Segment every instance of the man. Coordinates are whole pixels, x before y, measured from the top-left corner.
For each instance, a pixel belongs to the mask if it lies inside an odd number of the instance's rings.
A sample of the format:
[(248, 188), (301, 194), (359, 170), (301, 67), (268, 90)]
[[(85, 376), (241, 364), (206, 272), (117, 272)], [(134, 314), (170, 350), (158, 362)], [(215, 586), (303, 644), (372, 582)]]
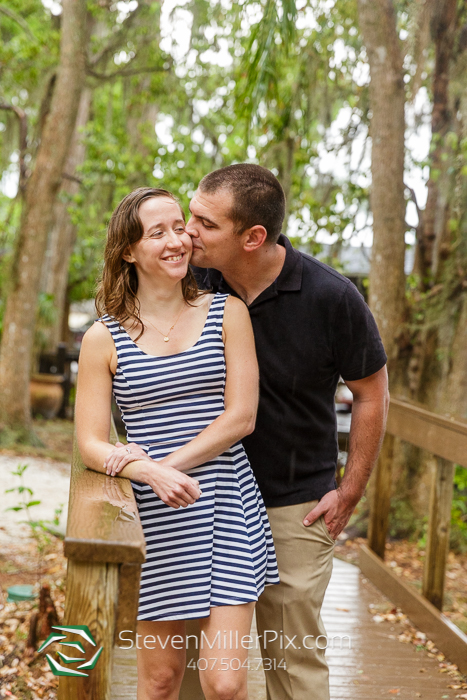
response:
[[(359, 292), (345, 277), (309, 256), (294, 249), (281, 231), (285, 210), (285, 197), (280, 183), (270, 171), (254, 164), (238, 164), (217, 170), (204, 177), (190, 204), (191, 217), (186, 228), (193, 240), (192, 263), (201, 285), (242, 298), (249, 309), (254, 331), (260, 371), (260, 400), (255, 432), (242, 440), (266, 504), (276, 548), (281, 585), (267, 587), (257, 604), (256, 614), (266, 674), (268, 700), (310, 700), (329, 699), (328, 671), (322, 641), (315, 640), (325, 632), (319, 613), (331, 573), (334, 544), (363, 494), (381, 445), (388, 405), (386, 357), (374, 319)], [(341, 484), (337, 487), (335, 473), (338, 452), (334, 397), (340, 375), (354, 395), (348, 460)], [(188, 673), (180, 698), (193, 700), (199, 696)]]

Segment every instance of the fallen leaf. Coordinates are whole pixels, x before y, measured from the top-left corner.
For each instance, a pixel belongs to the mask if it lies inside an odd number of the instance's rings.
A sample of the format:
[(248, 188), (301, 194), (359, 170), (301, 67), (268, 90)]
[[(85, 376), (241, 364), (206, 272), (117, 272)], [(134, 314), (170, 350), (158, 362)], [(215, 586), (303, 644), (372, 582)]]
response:
[(387, 692), (395, 695), (400, 693), (400, 689), (398, 688), (396, 689), (391, 689)]

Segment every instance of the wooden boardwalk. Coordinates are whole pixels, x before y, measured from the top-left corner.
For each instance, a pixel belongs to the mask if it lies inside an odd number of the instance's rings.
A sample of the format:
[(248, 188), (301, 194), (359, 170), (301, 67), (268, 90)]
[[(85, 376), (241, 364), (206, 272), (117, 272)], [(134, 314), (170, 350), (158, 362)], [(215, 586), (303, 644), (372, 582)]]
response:
[[(399, 642), (397, 636), (403, 629), (402, 624), (383, 622), (378, 624), (373, 621), (373, 614), (387, 605), (387, 601), (375, 587), (365, 580), (356, 566), (334, 558), (333, 574), (325, 598), (322, 613), (329, 640), (327, 654), (330, 671), (331, 700), (377, 700), (381, 698), (396, 698), (400, 700), (411, 700), (417, 698), (424, 700), (453, 700), (465, 691), (447, 688), (454, 683), (448, 674), (439, 672), (439, 662), (422, 651), (417, 652), (413, 645)], [(116, 648), (114, 658), (112, 700), (136, 700), (136, 655), (134, 651), (123, 651)], [(266, 700), (264, 680), (262, 670), (250, 671), (249, 680), (250, 700)], [(345, 639), (340, 643), (340, 637), (350, 636), (350, 643)], [(314, 697), (310, 688), (310, 700), (321, 700)], [(258, 650), (252, 650), (252, 656), (258, 656)], [(369, 605), (375, 606), (372, 613)]]

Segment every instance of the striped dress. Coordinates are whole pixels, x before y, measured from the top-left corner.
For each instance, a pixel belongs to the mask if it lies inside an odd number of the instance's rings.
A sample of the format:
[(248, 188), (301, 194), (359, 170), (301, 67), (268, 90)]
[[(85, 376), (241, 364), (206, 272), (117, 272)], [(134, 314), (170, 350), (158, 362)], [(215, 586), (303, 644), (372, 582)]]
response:
[[(146, 541), (146, 559), (143, 563), (137, 620), (173, 620), (209, 617), (211, 607), (241, 604), (257, 600), (265, 585), (279, 583), (274, 547), (264, 503), (241, 442), (238, 442), (218, 457), (185, 472), (199, 481), (202, 495), (196, 502), (185, 508), (174, 509), (163, 503), (148, 484), (131, 480)], [(150, 356), (139, 348), (116, 320), (107, 315), (101, 318), (113, 336), (118, 358), (118, 365), (113, 381), (113, 392), (125, 425), (128, 441), (137, 443), (155, 460), (161, 459), (195, 437), (224, 411), (224, 391), (226, 370), (222, 337), (223, 314), (227, 295), (216, 294), (213, 298), (202, 334), (196, 343), (186, 351), (168, 356)]]

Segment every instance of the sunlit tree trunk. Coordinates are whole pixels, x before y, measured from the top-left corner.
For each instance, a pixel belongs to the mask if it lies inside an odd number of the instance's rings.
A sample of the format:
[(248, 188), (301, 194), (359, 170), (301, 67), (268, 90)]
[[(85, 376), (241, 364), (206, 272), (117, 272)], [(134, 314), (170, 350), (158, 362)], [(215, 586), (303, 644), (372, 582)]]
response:
[(388, 356), (390, 369), (397, 355), (397, 339), (403, 319), (405, 302), (405, 280), (404, 267), (405, 245), (404, 150), (405, 121), (404, 116), (405, 94), (403, 76), (403, 59), (396, 24), (396, 15), (392, 0), (358, 0), (359, 21), (369, 61), (371, 78), (370, 87), (370, 105), (372, 114), (370, 132), (372, 139), (372, 167), (371, 205), (373, 216), (373, 241), (371, 267), (369, 282), (369, 304), (377, 321)]
[[(430, 26), (435, 58), (431, 81), (432, 91), (432, 137), (430, 151), (430, 173), (427, 185), (428, 194), (425, 210), (419, 212), (420, 220), (417, 232), (417, 270), (420, 274), (419, 289), (412, 294), (409, 321), (409, 341), (398, 359), (396, 370), (395, 393), (421, 404), (433, 412), (464, 419), (467, 414), (467, 296), (463, 279), (465, 275), (467, 230), (465, 178), (462, 174), (463, 161), (456, 146), (465, 136), (466, 110), (461, 115), (466, 71), (466, 67), (462, 37), (466, 32), (459, 27), (456, 0), (442, 0), (430, 3)], [(396, 449), (393, 468), (394, 488), (393, 508), (397, 517), (393, 518), (394, 532), (400, 536), (412, 535), (414, 526), (421, 529), (430, 490), (432, 455), (402, 442)], [(452, 138), (445, 138), (450, 131)]]
[(62, 335), (64, 324), (69, 265), (71, 256), (76, 238), (76, 228), (69, 213), (72, 198), (79, 193), (80, 185), (76, 170), (83, 163), (86, 150), (82, 130), (88, 122), (92, 93), (88, 87), (82, 92), (73, 136), (68, 157), (64, 167), (64, 176), (57, 200), (54, 205), (53, 224), (48, 239), (46, 255), (44, 260), (42, 290), (46, 293), (53, 296), (56, 315), (54, 324), (44, 332), (47, 340), (46, 351), (54, 352), (59, 342), (66, 340)]
[(18, 439), (23, 439), (30, 434), (30, 412), (29, 385), (32, 350), (42, 263), (48, 234), (52, 219), (54, 202), (59, 186), (74, 128), (81, 93), (85, 80), (86, 10), (86, 0), (63, 0), (59, 68), (50, 110), (43, 128), (34, 170), (28, 182), (23, 215), (18, 237), (9, 293), (5, 310), (0, 361), (0, 426), (15, 431)]

